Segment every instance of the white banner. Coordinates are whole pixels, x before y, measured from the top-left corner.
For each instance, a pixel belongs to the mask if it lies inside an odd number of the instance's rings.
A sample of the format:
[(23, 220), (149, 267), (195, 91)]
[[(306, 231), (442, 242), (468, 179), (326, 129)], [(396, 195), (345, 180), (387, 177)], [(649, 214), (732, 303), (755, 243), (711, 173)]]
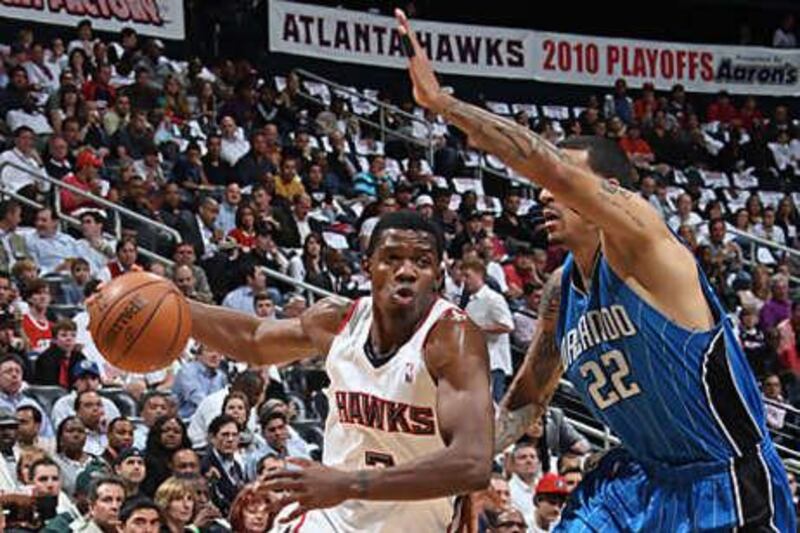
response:
[(127, 26), (133, 27), (139, 34), (168, 39), (184, 39), (185, 33), (183, 0), (0, 0), (0, 17), (5, 18), (20, 19), (32, 22), (76, 27), (80, 20), (91, 19), (93, 28), (103, 31), (117, 32)]
[[(743, 94), (800, 95), (800, 51), (750, 47), (704, 45), (584, 36), (516, 29), (414, 20), (414, 29), (439, 73), (609, 87), (619, 78), (625, 78), (631, 88), (650, 82), (663, 91), (679, 83), (690, 91), (715, 93), (721, 90)], [(362, 12), (328, 8), (279, 0), (270, 0), (270, 51), (351, 63), (404, 69), (406, 64), (394, 19)]]

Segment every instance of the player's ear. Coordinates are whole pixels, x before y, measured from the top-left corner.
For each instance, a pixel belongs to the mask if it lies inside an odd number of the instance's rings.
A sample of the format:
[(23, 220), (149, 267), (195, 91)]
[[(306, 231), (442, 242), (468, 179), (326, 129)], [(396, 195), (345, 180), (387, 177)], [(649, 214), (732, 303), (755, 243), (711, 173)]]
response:
[(364, 254), (361, 258), (361, 265), (362, 269), (367, 275), (368, 277), (371, 273), (370, 272), (370, 256), (366, 254)]
[(616, 178), (612, 177), (607, 180), (615, 186), (621, 186), (621, 184), (619, 180)]

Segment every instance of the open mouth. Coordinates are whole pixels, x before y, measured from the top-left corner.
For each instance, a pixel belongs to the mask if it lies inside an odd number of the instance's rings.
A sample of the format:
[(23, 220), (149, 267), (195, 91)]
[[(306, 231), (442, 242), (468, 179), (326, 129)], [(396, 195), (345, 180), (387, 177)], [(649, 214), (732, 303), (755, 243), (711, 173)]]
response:
[(393, 300), (398, 303), (404, 304), (408, 304), (412, 302), (414, 298), (415, 294), (414, 290), (408, 287), (401, 287), (394, 290), (392, 296)]
[(544, 209), (542, 213), (544, 220), (544, 225), (545, 229), (549, 231), (553, 229), (560, 219), (560, 213), (554, 210), (550, 209)]

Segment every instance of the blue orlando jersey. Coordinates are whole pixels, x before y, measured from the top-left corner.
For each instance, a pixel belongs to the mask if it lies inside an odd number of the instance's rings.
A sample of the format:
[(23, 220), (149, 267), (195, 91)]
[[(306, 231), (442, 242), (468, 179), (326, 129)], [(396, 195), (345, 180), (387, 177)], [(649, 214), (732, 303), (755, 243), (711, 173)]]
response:
[(568, 377), (579, 390), (588, 406), (620, 438), (628, 452), (648, 470), (668, 474), (674, 467), (693, 464), (727, 464), (732, 458), (747, 455), (768, 437), (761, 398), (756, 382), (724, 310), (711, 289), (703, 273), (698, 270), (703, 291), (717, 324), (709, 331), (689, 330), (674, 323), (632, 291), (612, 270), (602, 255), (598, 259), (589, 294), (582, 293), (572, 279), (578, 275), (570, 254), (563, 268), (561, 309), (557, 335), (562, 361)]

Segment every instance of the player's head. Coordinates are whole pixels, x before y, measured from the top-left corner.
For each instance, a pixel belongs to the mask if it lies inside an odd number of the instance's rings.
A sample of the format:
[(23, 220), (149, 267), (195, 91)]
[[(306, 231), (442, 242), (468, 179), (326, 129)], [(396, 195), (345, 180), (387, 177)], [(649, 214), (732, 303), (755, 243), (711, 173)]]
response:
[[(609, 180), (622, 187), (629, 188), (632, 180), (634, 170), (625, 152), (612, 140), (596, 136), (576, 136), (563, 140), (558, 146), (575, 164), (593, 173), (603, 179)], [(596, 236), (596, 227), (579, 214), (556, 201), (548, 189), (542, 189), (539, 200), (546, 207), (544, 212), (550, 242), (565, 245), (569, 248), (576, 248), (582, 241)]]
[(444, 247), (444, 238), (440, 229), (432, 222), (413, 212), (402, 211), (389, 213), (382, 216), (375, 228), (371, 237), (364, 262), (364, 268), (371, 280), (373, 296), (377, 307), (384, 310), (415, 311), (412, 316), (427, 309), (434, 298), (443, 277), (441, 266)]

